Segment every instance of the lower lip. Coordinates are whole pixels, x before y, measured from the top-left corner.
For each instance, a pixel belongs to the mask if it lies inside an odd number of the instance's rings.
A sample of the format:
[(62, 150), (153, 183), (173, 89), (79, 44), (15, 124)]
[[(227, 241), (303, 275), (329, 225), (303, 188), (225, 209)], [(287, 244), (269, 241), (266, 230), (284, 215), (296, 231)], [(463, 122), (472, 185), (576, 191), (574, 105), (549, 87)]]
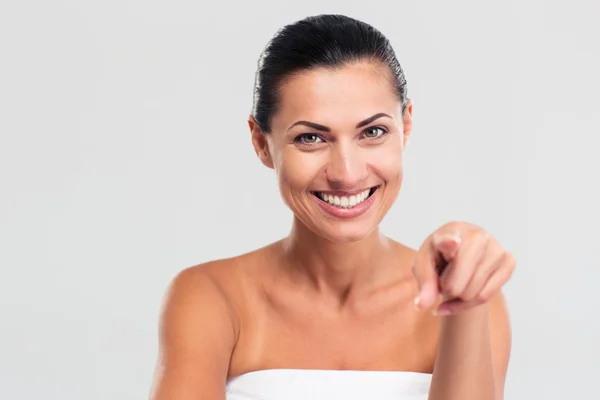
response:
[(332, 205), (322, 200), (315, 195), (311, 195), (315, 198), (315, 200), (323, 210), (334, 217), (347, 219), (357, 217), (367, 212), (374, 202), (375, 198), (381, 188), (377, 187), (371, 196), (361, 203), (353, 207), (349, 208), (343, 208)]

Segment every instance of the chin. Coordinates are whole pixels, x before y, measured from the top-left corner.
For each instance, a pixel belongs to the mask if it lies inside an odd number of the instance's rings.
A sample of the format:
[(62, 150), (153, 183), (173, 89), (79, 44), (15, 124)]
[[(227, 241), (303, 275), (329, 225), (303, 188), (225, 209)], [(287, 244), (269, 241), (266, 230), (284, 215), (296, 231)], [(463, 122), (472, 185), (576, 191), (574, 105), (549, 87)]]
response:
[(369, 233), (360, 235), (356, 234), (352, 235), (332, 235), (328, 240), (334, 243), (342, 244), (345, 243), (354, 243), (358, 242), (368, 236), (370, 232)]
[(326, 240), (336, 243), (348, 243), (357, 242), (371, 235), (377, 228), (379, 224), (374, 222), (364, 221), (346, 222), (342, 222), (338, 224), (328, 221), (314, 230), (315, 233)]

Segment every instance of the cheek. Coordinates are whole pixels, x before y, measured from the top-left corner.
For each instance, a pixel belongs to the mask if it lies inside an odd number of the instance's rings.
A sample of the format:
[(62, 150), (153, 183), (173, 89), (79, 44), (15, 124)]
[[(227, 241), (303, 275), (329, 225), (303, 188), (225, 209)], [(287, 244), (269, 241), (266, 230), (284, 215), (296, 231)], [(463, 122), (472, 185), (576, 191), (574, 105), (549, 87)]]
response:
[(318, 175), (320, 162), (318, 157), (313, 153), (303, 153), (292, 150), (282, 152), (278, 158), (276, 165), (276, 170), (280, 187), (288, 191), (304, 191), (316, 177)]
[(378, 151), (373, 152), (371, 161), (370, 163), (372, 167), (382, 178), (391, 183), (397, 181), (401, 181), (403, 170), (403, 156), (401, 144), (395, 140), (394, 142), (377, 149)]

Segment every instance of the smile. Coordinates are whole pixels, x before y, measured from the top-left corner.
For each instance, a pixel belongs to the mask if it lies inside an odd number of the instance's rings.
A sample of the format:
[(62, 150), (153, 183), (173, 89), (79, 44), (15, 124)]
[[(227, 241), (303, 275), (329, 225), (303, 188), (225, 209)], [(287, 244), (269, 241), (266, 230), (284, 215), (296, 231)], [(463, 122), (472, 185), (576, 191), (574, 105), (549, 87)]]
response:
[(336, 218), (347, 219), (358, 217), (366, 213), (373, 205), (378, 192), (379, 186), (376, 186), (369, 189), (355, 192), (329, 191), (326, 192), (316, 191), (311, 192), (315, 200), (323, 211)]
[(330, 205), (338, 207), (347, 209), (355, 207), (367, 200), (375, 191), (379, 187), (377, 186), (365, 190), (361, 192), (351, 195), (344, 195), (338, 192), (337, 193), (323, 192), (312, 192), (313, 196), (314, 195), (324, 202)]

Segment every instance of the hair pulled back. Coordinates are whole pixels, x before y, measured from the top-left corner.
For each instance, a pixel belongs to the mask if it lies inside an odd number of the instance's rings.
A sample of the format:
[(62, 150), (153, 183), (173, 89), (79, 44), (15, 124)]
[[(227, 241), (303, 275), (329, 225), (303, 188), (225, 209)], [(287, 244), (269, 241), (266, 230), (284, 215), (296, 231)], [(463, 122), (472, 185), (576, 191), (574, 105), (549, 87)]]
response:
[(331, 68), (338, 68), (351, 63), (366, 60), (380, 63), (388, 67), (394, 90), (402, 104), (403, 115), (407, 106), (407, 85), (404, 73), (388, 40), (382, 33), (367, 23), (343, 15), (325, 14), (305, 18), (280, 29), (269, 42), (261, 54), (259, 60), (255, 80), (252, 114), (262, 132), (267, 133), (271, 132), (271, 120), (278, 107), (280, 85), (283, 79), (295, 73), (320, 67)]

